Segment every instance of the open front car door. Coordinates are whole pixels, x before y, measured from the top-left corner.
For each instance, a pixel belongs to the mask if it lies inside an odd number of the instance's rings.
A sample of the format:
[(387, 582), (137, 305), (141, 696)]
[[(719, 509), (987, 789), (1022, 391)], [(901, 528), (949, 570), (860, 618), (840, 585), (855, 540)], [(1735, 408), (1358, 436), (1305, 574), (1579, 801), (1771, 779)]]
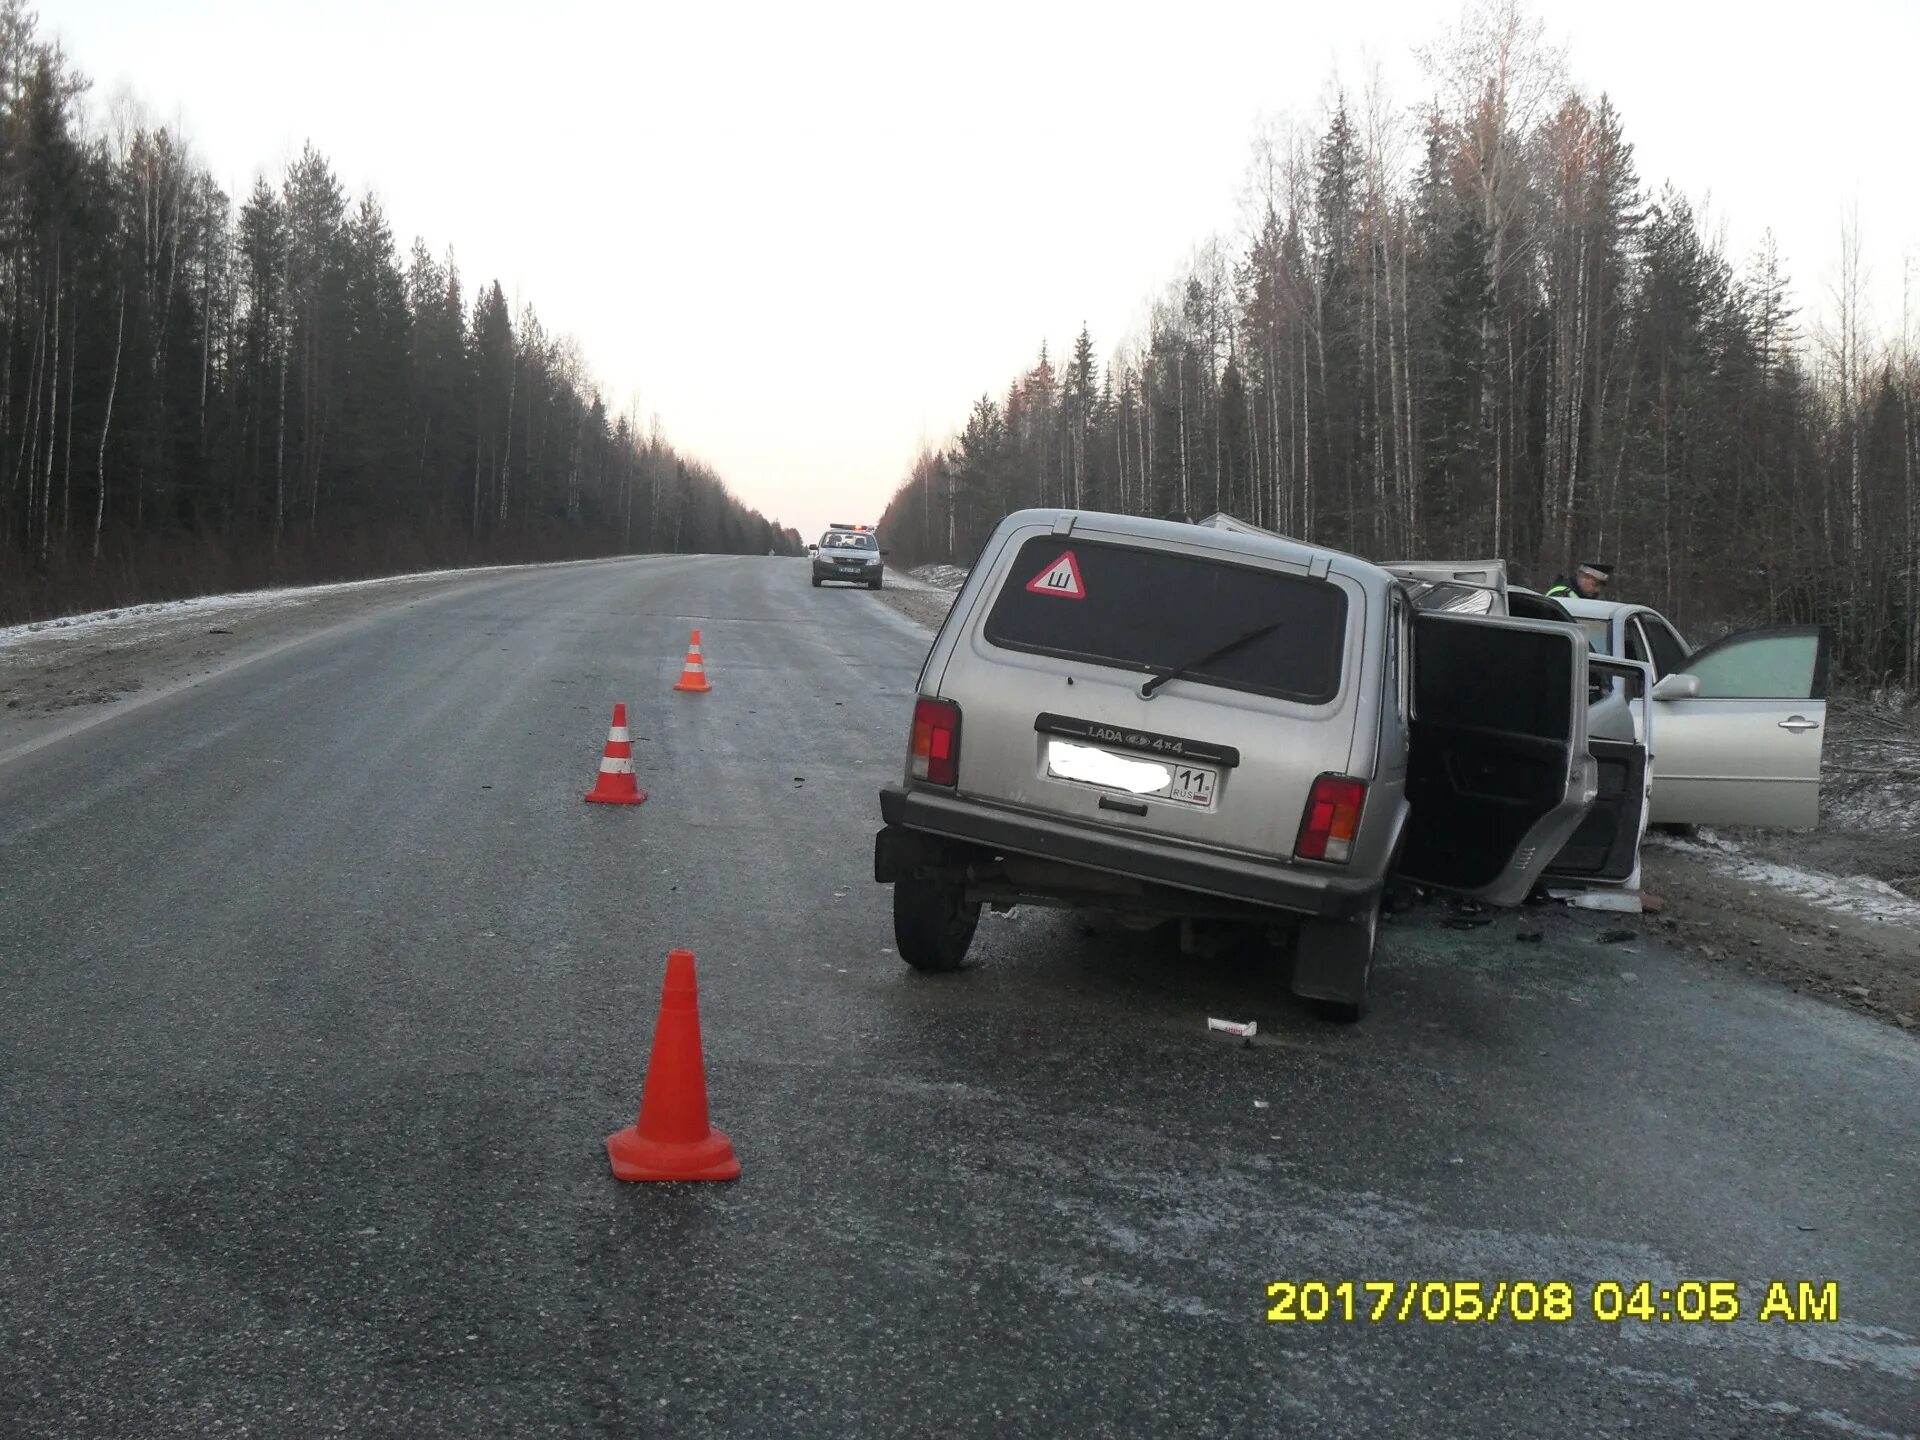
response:
[(1609, 885), (1637, 885), (1640, 842), (1649, 821), (1649, 751), (1652, 727), (1650, 692), (1653, 682), (1650, 664), (1589, 655), (1588, 750), (1595, 762), (1598, 793), (1576, 832), (1547, 868), (1548, 878)]
[(1749, 825), (1810, 828), (1817, 824), (1820, 770), (1826, 719), (1830, 632), (1816, 625), (1742, 631), (1695, 652), (1657, 684), (1653, 691), (1655, 726), (1651, 820), (1662, 823)]
[(1597, 766), (1588, 749), (1588, 642), (1576, 627), (1548, 621), (1473, 618), (1426, 611), (1415, 616), (1414, 695), (1406, 788), (1409, 810), (1398, 872), (1404, 878), (1475, 896), (1497, 905), (1519, 904), (1576, 832), (1598, 792)]

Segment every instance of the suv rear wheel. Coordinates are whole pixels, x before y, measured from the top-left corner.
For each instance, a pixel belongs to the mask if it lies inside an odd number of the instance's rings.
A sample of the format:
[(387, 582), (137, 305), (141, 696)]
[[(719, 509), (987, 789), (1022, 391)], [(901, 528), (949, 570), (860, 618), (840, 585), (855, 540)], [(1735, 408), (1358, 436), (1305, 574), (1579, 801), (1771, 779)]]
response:
[(906, 877), (894, 882), (893, 905), (894, 932), (901, 959), (916, 969), (929, 972), (949, 972), (961, 969), (976, 928), (980, 909), (980, 902), (966, 902), (962, 882), (957, 879)]
[(1321, 1017), (1340, 1023), (1355, 1023), (1367, 1015), (1370, 983), (1383, 896), (1376, 896), (1366, 914), (1357, 921), (1306, 920), (1299, 925), (1295, 939), (1292, 993), (1305, 999)]

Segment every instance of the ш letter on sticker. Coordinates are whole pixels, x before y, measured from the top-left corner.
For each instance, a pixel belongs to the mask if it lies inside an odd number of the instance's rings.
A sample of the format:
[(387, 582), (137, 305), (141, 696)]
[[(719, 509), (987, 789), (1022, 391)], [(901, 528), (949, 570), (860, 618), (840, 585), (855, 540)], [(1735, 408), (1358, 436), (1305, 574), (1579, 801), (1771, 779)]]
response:
[(1077, 599), (1085, 598), (1085, 590), (1075, 557), (1071, 551), (1062, 553), (1056, 561), (1027, 585), (1026, 589), (1033, 593)]

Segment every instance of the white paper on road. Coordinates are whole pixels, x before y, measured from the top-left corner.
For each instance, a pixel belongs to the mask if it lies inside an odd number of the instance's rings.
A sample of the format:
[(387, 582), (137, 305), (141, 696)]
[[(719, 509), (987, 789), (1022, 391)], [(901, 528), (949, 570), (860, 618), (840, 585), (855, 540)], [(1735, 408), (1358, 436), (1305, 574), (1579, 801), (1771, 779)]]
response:
[(1257, 1033), (1257, 1021), (1239, 1022), (1210, 1017), (1207, 1022), (1207, 1026), (1210, 1031), (1218, 1031), (1245, 1038), (1253, 1038)]

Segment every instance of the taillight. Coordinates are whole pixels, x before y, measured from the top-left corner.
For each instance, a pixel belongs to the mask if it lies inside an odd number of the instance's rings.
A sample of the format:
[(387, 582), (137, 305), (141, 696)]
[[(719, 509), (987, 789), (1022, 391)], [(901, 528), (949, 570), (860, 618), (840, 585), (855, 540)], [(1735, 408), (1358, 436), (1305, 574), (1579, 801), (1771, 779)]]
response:
[(911, 736), (911, 773), (914, 778), (945, 786), (956, 786), (959, 749), (960, 712), (956, 704), (946, 701), (922, 698), (916, 701)]
[(1366, 782), (1324, 774), (1315, 781), (1308, 801), (1295, 851), (1296, 857), (1344, 863), (1350, 859), (1366, 791)]

